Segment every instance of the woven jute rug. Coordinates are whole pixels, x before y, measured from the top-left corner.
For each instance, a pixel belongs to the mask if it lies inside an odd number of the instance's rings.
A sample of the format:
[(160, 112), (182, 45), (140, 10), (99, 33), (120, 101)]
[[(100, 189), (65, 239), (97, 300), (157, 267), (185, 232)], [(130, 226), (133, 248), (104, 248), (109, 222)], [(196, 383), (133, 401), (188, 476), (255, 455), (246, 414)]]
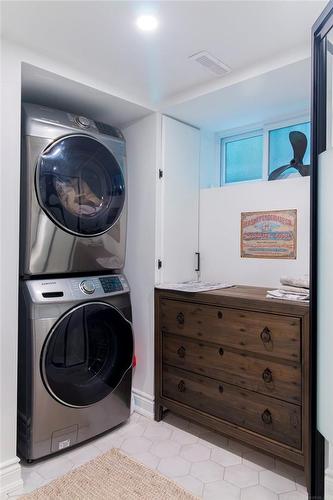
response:
[(19, 498), (26, 500), (136, 500), (199, 500), (169, 479), (139, 463), (116, 449), (112, 450), (100, 456), (27, 495)]

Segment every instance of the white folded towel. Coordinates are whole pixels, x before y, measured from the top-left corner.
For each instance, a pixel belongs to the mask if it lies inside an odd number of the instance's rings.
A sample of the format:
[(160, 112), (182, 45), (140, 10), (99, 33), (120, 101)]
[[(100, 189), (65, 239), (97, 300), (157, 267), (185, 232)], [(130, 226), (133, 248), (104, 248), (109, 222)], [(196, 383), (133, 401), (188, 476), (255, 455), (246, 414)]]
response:
[(277, 290), (271, 290), (267, 291), (266, 297), (268, 298), (272, 298), (288, 300), (299, 301), (308, 301), (309, 299), (309, 291), (301, 293), (292, 292), (280, 289), (275, 289)]
[(282, 285), (286, 285), (304, 288), (309, 289), (309, 275), (304, 275), (297, 277), (283, 276), (280, 278), (280, 282)]
[(288, 285), (283, 285), (278, 289), (281, 290), (286, 291), (292, 293), (308, 294), (308, 288), (292, 286)]

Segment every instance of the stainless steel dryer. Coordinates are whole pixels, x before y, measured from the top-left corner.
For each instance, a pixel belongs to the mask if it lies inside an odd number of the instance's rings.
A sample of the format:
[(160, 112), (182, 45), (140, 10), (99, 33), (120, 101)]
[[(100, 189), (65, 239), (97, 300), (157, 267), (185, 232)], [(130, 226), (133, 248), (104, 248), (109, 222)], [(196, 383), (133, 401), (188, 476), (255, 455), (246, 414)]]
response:
[(87, 273), (95, 271), (118, 270), (123, 269), (125, 254), (126, 230), (126, 160), (125, 141), (120, 131), (112, 127), (81, 116), (32, 104), (24, 104), (22, 112), (22, 161), (21, 184), (21, 244), (20, 275), (25, 277), (66, 273)]
[(21, 457), (29, 461), (43, 457), (72, 446), (112, 428), (123, 422), (130, 416), (133, 346), (129, 289), (126, 279), (120, 274), (98, 277), (70, 278), (21, 281), (20, 288), (19, 362), (18, 381), (18, 452)]

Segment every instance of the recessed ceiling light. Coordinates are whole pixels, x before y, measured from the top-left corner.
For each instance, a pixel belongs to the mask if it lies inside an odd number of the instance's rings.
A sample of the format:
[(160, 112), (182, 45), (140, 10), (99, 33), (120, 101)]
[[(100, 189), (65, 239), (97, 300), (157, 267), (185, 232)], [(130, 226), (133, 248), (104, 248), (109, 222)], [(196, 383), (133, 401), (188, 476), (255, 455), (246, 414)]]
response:
[(143, 31), (155, 31), (158, 26), (158, 21), (156, 17), (152, 15), (143, 15), (139, 17), (138, 17), (136, 21), (136, 24), (139, 29)]

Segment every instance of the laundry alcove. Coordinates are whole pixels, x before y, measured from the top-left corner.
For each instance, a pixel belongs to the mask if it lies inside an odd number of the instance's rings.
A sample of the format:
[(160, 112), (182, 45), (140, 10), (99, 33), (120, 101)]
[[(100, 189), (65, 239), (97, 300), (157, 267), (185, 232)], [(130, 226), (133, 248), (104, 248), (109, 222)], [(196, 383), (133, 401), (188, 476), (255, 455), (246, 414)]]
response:
[[(154, 304), (153, 289), (156, 282), (185, 280), (197, 277), (198, 262), (196, 252), (201, 254), (201, 279), (238, 281), (267, 285), (275, 284), (280, 271), (276, 264), (274, 274), (268, 261), (261, 261), (260, 280), (253, 261), (241, 261), (239, 254), (239, 217), (241, 211), (297, 207), (299, 211), (299, 242), (300, 260), (286, 264), (289, 270), (298, 271), (297, 264), (306, 261), (307, 235), (306, 215), (308, 208), (308, 179), (295, 178), (268, 183), (264, 181), (257, 183), (220, 187), (220, 144), (223, 136), (244, 132), (251, 126), (259, 127), (265, 122), (289, 119), (309, 114), (309, 62), (307, 57), (278, 68), (261, 68), (256, 75), (249, 73), (229, 75), (219, 92), (214, 89), (204, 97), (186, 99), (183, 103), (169, 102), (158, 110), (129, 102), (103, 82), (94, 81), (94, 76), (90, 74), (83, 75), (70, 68), (27, 51), (20, 51), (14, 46), (8, 50), (9, 65), (15, 81), (21, 81), (22, 89), (6, 86), (8, 124), (10, 153), (3, 164), (11, 164), (10, 176), (13, 188), (11, 193), (4, 192), (3, 200), (13, 205), (13, 210), (8, 219), (8, 248), (15, 248), (17, 233), (11, 235), (17, 221), (19, 174), (20, 153), (19, 120), (21, 100), (35, 102), (57, 108), (63, 108), (119, 127), (126, 137), (129, 172), (128, 185), (128, 234), (125, 272), (132, 290), (133, 314), (138, 364), (134, 381), (134, 395), (137, 406), (151, 415), (153, 408), (153, 348)], [(12, 362), (3, 367), (12, 383), (8, 387), (9, 421), (15, 422), (15, 367)], [(3, 276), (8, 283), (8, 297), (17, 297), (17, 289), (13, 281), (14, 265), (10, 265)], [(15, 298), (8, 301), (8, 331), (13, 331), (13, 319), (17, 313)], [(15, 441), (8, 438), (8, 459), (15, 455)], [(15, 361), (16, 344), (14, 340), (8, 343), (10, 359)]]

